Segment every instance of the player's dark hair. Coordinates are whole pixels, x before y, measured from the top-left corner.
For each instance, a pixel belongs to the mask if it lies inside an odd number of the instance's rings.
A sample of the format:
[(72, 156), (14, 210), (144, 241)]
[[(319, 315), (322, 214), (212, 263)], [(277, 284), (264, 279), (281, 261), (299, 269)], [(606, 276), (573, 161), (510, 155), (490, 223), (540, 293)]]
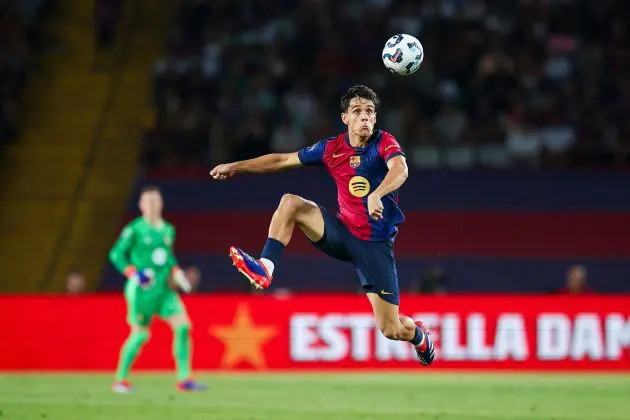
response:
[(156, 192), (160, 194), (161, 194), (161, 192), (160, 188), (154, 185), (145, 185), (147, 186), (143, 186), (140, 191), (140, 195), (141, 195), (148, 192)]
[(378, 96), (374, 90), (364, 85), (357, 85), (349, 88), (347, 92), (341, 97), (341, 107), (343, 112), (347, 112), (350, 105), (351, 100), (356, 97), (371, 101), (372, 101), (376, 109), (379, 107), (380, 101)]

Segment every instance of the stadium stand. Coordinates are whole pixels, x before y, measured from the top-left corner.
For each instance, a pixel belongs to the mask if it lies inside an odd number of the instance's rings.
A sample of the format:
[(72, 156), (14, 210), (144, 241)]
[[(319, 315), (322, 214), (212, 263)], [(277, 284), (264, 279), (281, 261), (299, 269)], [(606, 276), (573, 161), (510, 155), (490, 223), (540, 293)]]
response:
[[(169, 43), (167, 55), (155, 64), (155, 101), (159, 115), (156, 126), (146, 135), (144, 159), (147, 166), (214, 162), (256, 155), (268, 151), (288, 151), (343, 128), (336, 117), (340, 93), (352, 83), (362, 82), (374, 87), (384, 99), (379, 122), (399, 137), (415, 167), (464, 169), (490, 167), (629, 164), (628, 124), (623, 116), (630, 93), (628, 27), (623, 17), (630, 6), (625, 2), (583, 2), (395, 1), (391, 0), (335, 2), (321, 1), (268, 0), (259, 2), (185, 1)], [(396, 31), (418, 34), (426, 52), (422, 70), (409, 79), (384, 74), (380, 57), (383, 40)]]

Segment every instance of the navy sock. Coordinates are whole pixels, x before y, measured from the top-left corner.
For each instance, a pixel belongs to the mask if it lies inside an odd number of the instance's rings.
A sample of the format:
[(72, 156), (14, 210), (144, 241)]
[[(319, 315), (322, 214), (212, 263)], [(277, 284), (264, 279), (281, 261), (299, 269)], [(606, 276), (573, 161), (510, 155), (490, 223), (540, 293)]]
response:
[(282, 253), (285, 247), (283, 243), (277, 240), (272, 238), (268, 238), (264, 246), (263, 250), (261, 254), (261, 258), (267, 259), (273, 262), (274, 266), (278, 264)]
[(412, 340), (410, 340), (411, 343), (416, 346), (420, 344), (421, 343), (423, 338), (424, 338), (424, 334), (421, 330), (419, 326), (416, 326), (415, 332), (414, 336)]

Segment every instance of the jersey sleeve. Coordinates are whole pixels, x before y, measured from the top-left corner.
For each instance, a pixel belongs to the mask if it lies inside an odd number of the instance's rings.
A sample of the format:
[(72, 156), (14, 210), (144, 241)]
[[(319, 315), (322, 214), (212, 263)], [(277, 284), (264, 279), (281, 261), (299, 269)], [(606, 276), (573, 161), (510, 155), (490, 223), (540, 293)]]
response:
[(386, 163), (392, 158), (396, 156), (403, 156), (405, 155), (395, 137), (388, 133), (384, 133), (378, 147), (379, 154)]
[(135, 231), (132, 224), (128, 224), (122, 231), (111, 249), (109, 254), (109, 258), (111, 262), (121, 274), (124, 274), (126, 269), (130, 266), (129, 251), (134, 244), (135, 236)]
[(323, 161), (326, 145), (329, 139), (324, 139), (308, 147), (302, 149), (298, 151), (298, 155), (300, 162), (304, 165), (314, 165), (321, 164)]

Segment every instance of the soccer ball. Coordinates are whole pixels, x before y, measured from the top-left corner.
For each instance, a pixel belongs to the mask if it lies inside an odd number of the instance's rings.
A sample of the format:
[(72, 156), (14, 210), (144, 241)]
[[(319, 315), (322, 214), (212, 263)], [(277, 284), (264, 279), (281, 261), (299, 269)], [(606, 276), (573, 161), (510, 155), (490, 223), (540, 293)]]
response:
[(413, 74), (417, 71), (424, 58), (423, 49), (422, 45), (419, 40), (412, 36), (407, 34), (398, 34), (393, 36), (386, 42), (382, 52), (382, 59), (385, 67), (395, 74), (404, 76)]

